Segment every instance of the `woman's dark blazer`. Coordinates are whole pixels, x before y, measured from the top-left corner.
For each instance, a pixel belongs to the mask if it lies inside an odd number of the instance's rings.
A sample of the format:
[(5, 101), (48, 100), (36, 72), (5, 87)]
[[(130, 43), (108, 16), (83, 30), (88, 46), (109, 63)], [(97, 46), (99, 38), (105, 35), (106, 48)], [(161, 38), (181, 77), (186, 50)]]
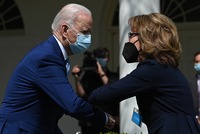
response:
[(90, 96), (88, 100), (94, 104), (102, 105), (104, 103), (108, 103), (114, 101), (120, 101), (127, 98), (135, 96), (138, 104), (139, 109), (142, 115), (143, 121), (147, 126), (149, 134), (200, 134), (200, 129), (196, 119), (194, 109), (192, 96), (190, 88), (188, 82), (182, 73), (176, 68), (169, 66), (165, 65), (161, 65), (154, 60), (146, 60), (140, 63), (139, 63), (136, 69), (126, 76), (118, 81), (111, 84), (100, 87), (93, 91)]

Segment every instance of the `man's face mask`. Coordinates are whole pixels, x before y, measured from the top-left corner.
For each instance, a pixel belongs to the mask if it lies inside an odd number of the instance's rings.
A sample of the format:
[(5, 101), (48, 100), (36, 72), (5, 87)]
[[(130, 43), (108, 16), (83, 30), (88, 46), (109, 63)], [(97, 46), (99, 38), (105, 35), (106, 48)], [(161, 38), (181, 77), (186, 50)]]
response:
[(125, 43), (122, 54), (128, 64), (129, 63), (137, 62), (138, 57), (139, 53), (139, 52), (134, 44), (138, 41), (137, 39), (134, 43), (130, 42)]
[(200, 73), (200, 63), (195, 63), (194, 65), (194, 69), (199, 73)]
[(67, 40), (69, 43), (70, 48), (73, 54), (76, 54), (83, 53), (90, 47), (91, 43), (91, 35), (89, 34), (85, 35), (87, 34), (78, 34), (69, 26), (68, 26), (73, 33), (73, 34), (77, 36), (77, 39), (75, 43), (70, 42), (68, 38)]
[(88, 35), (81, 34), (77, 34), (77, 41), (74, 43), (70, 43), (70, 45), (69, 45), (71, 50), (73, 53), (74, 54), (84, 53), (90, 46), (91, 44), (91, 35), (90, 34)]

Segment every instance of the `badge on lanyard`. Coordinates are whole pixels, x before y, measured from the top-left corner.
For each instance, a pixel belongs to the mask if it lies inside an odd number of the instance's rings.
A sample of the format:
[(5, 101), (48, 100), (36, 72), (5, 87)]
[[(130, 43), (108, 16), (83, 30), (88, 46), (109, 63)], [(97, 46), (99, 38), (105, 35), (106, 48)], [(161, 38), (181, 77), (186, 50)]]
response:
[(141, 127), (142, 122), (142, 118), (140, 114), (138, 109), (134, 107), (132, 117), (132, 121), (137, 125), (140, 127)]

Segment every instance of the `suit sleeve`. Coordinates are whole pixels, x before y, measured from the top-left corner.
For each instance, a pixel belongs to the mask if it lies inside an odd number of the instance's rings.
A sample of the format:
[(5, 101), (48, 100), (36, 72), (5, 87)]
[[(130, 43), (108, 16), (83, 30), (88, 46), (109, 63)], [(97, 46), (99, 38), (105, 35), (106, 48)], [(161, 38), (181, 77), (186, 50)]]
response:
[(51, 59), (51, 61), (47, 60), (42, 60), (38, 68), (36, 80), (36, 85), (40, 87), (38, 88), (41, 89), (51, 98), (63, 109), (64, 109), (65, 113), (77, 119), (81, 120), (85, 120), (91, 122), (96, 125), (101, 127), (105, 125), (106, 120), (106, 116), (104, 112), (98, 109), (90, 104), (79, 97), (77, 96), (67, 78), (66, 73), (66, 69), (64, 63), (58, 60), (53, 60), (49, 57), (48, 59)]
[(147, 93), (153, 91), (151, 90), (155, 90), (156, 83), (155, 82), (157, 78), (156, 76), (157, 70), (156, 72), (157, 68), (154, 64), (150, 63), (143, 63), (145, 64), (138, 65), (138, 67), (129, 74), (117, 81), (111, 84), (105, 85), (98, 88), (94, 90), (91, 94), (88, 99), (88, 101), (94, 104), (101, 105), (103, 105), (106, 101), (107, 103), (109, 102), (111, 103), (116, 101), (120, 101), (143, 93)]

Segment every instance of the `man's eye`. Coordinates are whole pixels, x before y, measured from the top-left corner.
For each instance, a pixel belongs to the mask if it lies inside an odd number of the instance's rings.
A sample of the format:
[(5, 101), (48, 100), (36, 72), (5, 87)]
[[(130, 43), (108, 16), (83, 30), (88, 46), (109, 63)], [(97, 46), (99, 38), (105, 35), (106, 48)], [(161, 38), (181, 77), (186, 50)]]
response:
[(90, 34), (92, 33), (88, 30), (86, 31), (81, 31), (82, 34)]

